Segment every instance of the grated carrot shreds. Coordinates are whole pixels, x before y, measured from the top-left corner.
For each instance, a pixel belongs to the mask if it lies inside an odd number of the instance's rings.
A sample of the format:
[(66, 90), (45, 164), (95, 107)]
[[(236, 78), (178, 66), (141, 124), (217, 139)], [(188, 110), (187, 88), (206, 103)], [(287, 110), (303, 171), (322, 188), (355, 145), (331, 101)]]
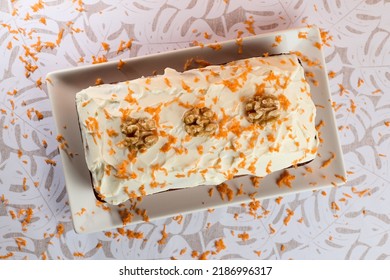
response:
[(178, 215), (172, 218), (174, 220), (179, 224), (181, 224), (183, 220), (183, 215)]
[(56, 45), (59, 46), (61, 42), (63, 37), (64, 29), (60, 29), (59, 33), (58, 33), (56, 41)]
[(348, 90), (346, 90), (344, 86), (342, 84), (338, 84), (340, 91), (340, 96), (342, 96), (344, 94), (348, 94), (349, 93)]
[(73, 256), (78, 257), (84, 257), (84, 254), (80, 252), (75, 252), (74, 251)]
[(344, 182), (346, 182), (347, 181), (345, 177), (341, 175), (337, 174), (334, 175), (334, 176), (339, 179), (343, 181)]
[(25, 247), (27, 245), (27, 241), (24, 239), (20, 237), (16, 237), (15, 240), (16, 243), (18, 247), (18, 250), (21, 251), (23, 247)]
[(212, 252), (208, 251), (205, 251), (207, 252), (202, 253), (199, 257), (198, 259), (201, 260), (207, 260), (208, 255)]
[(65, 227), (64, 226), (62, 223), (59, 223), (56, 228), (57, 232), (56, 236), (59, 238), (62, 234), (63, 235)]
[(308, 37), (307, 38), (308, 33), (306, 32), (299, 32), (298, 34), (298, 38), (301, 39), (307, 39)]
[(276, 198), (275, 201), (277, 204), (280, 204), (283, 198), (283, 197), (280, 196)]
[(9, 252), (5, 255), (0, 255), (0, 259), (6, 259), (10, 258), (15, 254), (13, 252)]
[(184, 255), (186, 253), (187, 249), (188, 248), (184, 248), (180, 250), (179, 255)]
[(330, 165), (330, 164), (336, 156), (332, 151), (331, 153), (331, 157), (323, 162), (320, 168), (324, 168)]
[(360, 78), (358, 80), (357, 86), (358, 88), (362, 86), (364, 84), (364, 80)]
[(220, 239), (219, 239), (214, 242), (214, 246), (216, 247), (216, 253), (218, 253), (223, 250), (226, 249), (226, 244), (225, 246), (224, 242), (222, 238)]
[[(130, 213), (130, 211), (126, 208), (124, 209), (122, 209), (118, 211), (119, 214), (121, 218), (122, 222), (122, 223), (124, 226), (132, 221), (132, 220), (134, 216), (134, 214)], [(110, 209), (109, 207), (108, 209)]]
[(220, 51), (218, 50), (222, 49), (222, 45), (218, 43), (214, 43), (216, 44), (212, 44), (208, 45), (208, 47), (216, 51)]
[(49, 165), (56, 166), (56, 161), (50, 159), (46, 159), (45, 162)]
[(41, 17), (39, 21), (40, 22), (45, 25), (46, 25), (46, 18), (42, 17)]
[(92, 64), (96, 64), (103, 63), (108, 61), (105, 55), (101, 55), (103, 56), (97, 56), (99, 57), (93, 56), (92, 57)]
[(95, 81), (95, 85), (99, 85), (104, 84), (104, 82), (101, 78), (97, 78)]
[(245, 29), (250, 33), (254, 35), (255, 35), (254, 26), (254, 20), (252, 16), (250, 16), (249, 19), (245, 20), (244, 23), (246, 25)]
[(272, 45), (272, 47), (275, 47), (279, 45), (282, 41), (282, 36), (278, 35), (276, 36), (275, 37), (275, 41)]
[(286, 209), (287, 213), (287, 215), (284, 219), (283, 221), (284, 225), (286, 225), (287, 226), (290, 221), (292, 216), (294, 215), (294, 211), (290, 210), (291, 209)]
[(125, 64), (125, 62), (120, 59), (117, 65), (117, 69), (120, 70), (122, 69)]
[(313, 46), (319, 49), (323, 48), (322, 47), (321, 43), (317, 42), (313, 43)]
[(353, 193), (358, 195), (360, 198), (366, 195), (367, 194), (369, 194), (370, 190), (371, 189), (365, 189), (361, 191), (353, 190)]
[(34, 4), (31, 6), (30, 7), (32, 8), (33, 12), (37, 12), (39, 10), (44, 8), (44, 4), (43, 0), (39, 0), (36, 4)]
[(166, 243), (166, 238), (167, 240), (168, 234), (166, 232), (166, 225), (164, 225), (162, 232), (161, 230), (162, 238), (156, 242), (160, 245), (162, 245)]
[(337, 211), (341, 210), (340, 209), (336, 202), (332, 201), (334, 202), (331, 202), (331, 209)]
[(331, 71), (328, 73), (328, 77), (332, 79), (333, 78), (336, 76), (336, 72), (332, 71)]
[(234, 196), (234, 192), (233, 191), (226, 183), (223, 183), (217, 186), (217, 191), (218, 191), (220, 195), (222, 200), (225, 200), (225, 196), (227, 197), (228, 201), (230, 201), (232, 200)]
[(356, 111), (357, 106), (356, 106), (355, 102), (351, 99), (350, 100), (350, 109), (352, 113), (355, 113)]
[(104, 42), (101, 43), (101, 44), (103, 48), (105, 51), (109, 51), (110, 47), (110, 45), (108, 43)]
[(292, 187), (291, 183), (295, 178), (295, 176), (290, 174), (286, 169), (280, 176), (277, 180), (277, 184), (280, 188), (281, 187), (284, 185), (290, 188)]
[(246, 241), (248, 240), (250, 236), (249, 235), (247, 232), (243, 232), (243, 233), (237, 235), (241, 240), (245, 242)]

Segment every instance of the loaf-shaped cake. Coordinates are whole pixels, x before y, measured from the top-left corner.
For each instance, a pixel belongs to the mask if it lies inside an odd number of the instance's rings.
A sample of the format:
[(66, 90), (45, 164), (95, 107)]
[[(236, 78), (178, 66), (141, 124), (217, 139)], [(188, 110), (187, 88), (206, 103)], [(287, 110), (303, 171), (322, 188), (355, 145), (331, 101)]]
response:
[(241, 175), (250, 175), (263, 177), (272, 172), (310, 161), (315, 158), (318, 145), (317, 132), (315, 128), (316, 108), (311, 98), (309, 86), (305, 79), (304, 70), (296, 56), (287, 54), (268, 57), (256, 57), (235, 61), (222, 65), (214, 65), (182, 72), (167, 68), (162, 76), (144, 77), (116, 84), (105, 84), (88, 88), (76, 94), (77, 109), (87, 165), (91, 174), (93, 188), (101, 199), (111, 204), (118, 204), (130, 199), (172, 189), (186, 188), (204, 185), (216, 185)]

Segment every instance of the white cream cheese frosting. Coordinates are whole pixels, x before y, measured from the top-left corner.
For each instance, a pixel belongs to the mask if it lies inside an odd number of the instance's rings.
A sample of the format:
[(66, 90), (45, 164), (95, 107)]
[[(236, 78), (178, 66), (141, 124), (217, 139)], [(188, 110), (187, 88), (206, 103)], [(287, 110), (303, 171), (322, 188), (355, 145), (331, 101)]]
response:
[[(107, 203), (119, 204), (133, 197), (147, 195), (171, 189), (191, 187), (202, 185), (216, 185), (240, 175), (251, 175), (263, 177), (272, 172), (315, 159), (318, 143), (315, 122), (316, 108), (311, 98), (309, 86), (304, 77), (304, 70), (295, 55), (277, 55), (279, 56), (253, 58), (236, 61), (220, 66), (213, 66), (181, 72), (168, 68), (163, 75), (137, 79), (112, 85), (106, 84), (88, 88), (76, 94), (76, 101), (85, 152), (86, 161), (92, 176), (94, 188)], [(135, 156), (123, 145), (124, 136), (121, 132), (121, 124), (127, 117), (152, 119), (156, 122), (159, 138), (156, 144)], [(248, 121), (245, 114), (245, 102), (259, 92), (276, 96), (280, 104), (278, 121), (262, 126), (253, 124)], [(190, 107), (201, 105), (211, 109), (215, 113), (218, 127), (214, 136), (192, 137), (184, 129), (183, 116)]]

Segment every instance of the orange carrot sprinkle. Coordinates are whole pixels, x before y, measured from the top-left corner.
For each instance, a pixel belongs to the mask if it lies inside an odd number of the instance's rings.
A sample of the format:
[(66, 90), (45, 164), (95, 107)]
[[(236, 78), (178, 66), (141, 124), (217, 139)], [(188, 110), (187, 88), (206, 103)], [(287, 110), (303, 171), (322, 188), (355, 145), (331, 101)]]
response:
[(243, 233), (237, 235), (241, 240), (245, 242), (246, 241), (249, 239), (249, 234), (247, 232), (243, 232)]
[(286, 169), (280, 176), (277, 180), (277, 184), (280, 188), (281, 187), (284, 185), (290, 188), (292, 187), (291, 183), (295, 178), (295, 176), (290, 174)]
[(125, 62), (121, 60), (120, 59), (117, 65), (117, 69), (120, 70), (122, 69), (125, 64)]
[(166, 238), (167, 240), (168, 234), (166, 232), (166, 225), (164, 225), (164, 227), (162, 231), (161, 230), (162, 238), (156, 242), (160, 245), (162, 245), (166, 243)]
[(104, 42), (101, 43), (101, 44), (103, 48), (105, 51), (109, 51), (110, 47), (110, 45), (108, 43)]
[(322, 164), (320, 168), (324, 168), (330, 165), (330, 164), (333, 160), (335, 157), (335, 155), (332, 151), (331, 153), (331, 157), (327, 160), (325, 160)]
[(226, 244), (225, 246), (224, 242), (222, 238), (220, 239), (219, 239), (214, 242), (214, 246), (216, 247), (216, 253), (218, 253), (223, 250), (226, 249)]

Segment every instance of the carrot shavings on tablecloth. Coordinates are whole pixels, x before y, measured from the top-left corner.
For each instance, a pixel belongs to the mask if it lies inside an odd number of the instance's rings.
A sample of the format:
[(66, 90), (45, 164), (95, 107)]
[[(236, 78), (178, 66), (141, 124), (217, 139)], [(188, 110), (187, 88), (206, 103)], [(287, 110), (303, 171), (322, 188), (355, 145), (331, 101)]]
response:
[(166, 225), (164, 225), (163, 230), (161, 232), (162, 236), (160, 240), (157, 241), (158, 244), (161, 245), (165, 244), (167, 240), (168, 235), (166, 231)]

